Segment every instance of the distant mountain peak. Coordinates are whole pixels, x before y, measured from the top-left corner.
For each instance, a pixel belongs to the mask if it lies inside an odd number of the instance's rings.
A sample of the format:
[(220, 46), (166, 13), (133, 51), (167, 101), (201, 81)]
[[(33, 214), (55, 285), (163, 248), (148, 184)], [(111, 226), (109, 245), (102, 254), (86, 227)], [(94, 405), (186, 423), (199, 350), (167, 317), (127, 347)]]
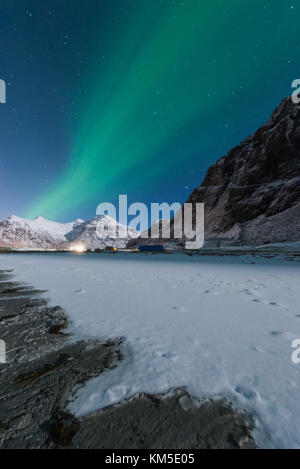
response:
[[(67, 248), (76, 243), (82, 243), (88, 248), (103, 248), (107, 246), (120, 247), (125, 247), (128, 241), (127, 234), (130, 233), (130, 238), (139, 236), (139, 233), (130, 228), (125, 227), (112, 218), (106, 215), (98, 217), (85, 221), (81, 219), (68, 223), (59, 223), (46, 219), (41, 216), (37, 216), (34, 220), (29, 220), (12, 215), (0, 222), (0, 245), (10, 246), (16, 248), (29, 248), (56, 249)], [(118, 237), (118, 233), (122, 233), (123, 237)], [(116, 233), (117, 237), (112, 236)]]

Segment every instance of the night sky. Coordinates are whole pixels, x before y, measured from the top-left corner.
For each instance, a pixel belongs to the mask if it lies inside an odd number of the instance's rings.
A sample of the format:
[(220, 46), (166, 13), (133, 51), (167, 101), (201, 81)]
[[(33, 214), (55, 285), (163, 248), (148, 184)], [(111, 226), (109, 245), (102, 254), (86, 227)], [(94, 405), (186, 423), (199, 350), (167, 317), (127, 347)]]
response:
[(300, 0), (65, 0), (0, 0), (0, 77), (7, 83), (7, 104), (0, 104), (0, 220), (11, 214), (32, 218), (38, 215), (59, 221), (95, 216), (97, 205), (102, 202), (116, 202), (118, 194), (128, 194), (129, 202), (183, 202), (194, 188), (202, 182), (208, 167), (261, 125), (284, 97), (292, 93), (291, 82), (300, 77)]

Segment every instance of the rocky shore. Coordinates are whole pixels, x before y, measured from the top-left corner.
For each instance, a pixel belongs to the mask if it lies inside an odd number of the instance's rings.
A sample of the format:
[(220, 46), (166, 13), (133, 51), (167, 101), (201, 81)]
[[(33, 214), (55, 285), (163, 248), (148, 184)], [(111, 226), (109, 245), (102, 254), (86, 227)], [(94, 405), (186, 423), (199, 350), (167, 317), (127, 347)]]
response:
[(122, 358), (121, 338), (111, 339), (105, 342), (93, 341), (74, 342), (67, 333), (68, 319), (61, 307), (48, 307), (45, 293), (13, 281), (13, 272), (0, 271), (0, 339), (5, 341), (7, 349), (7, 363), (0, 366), (0, 448), (60, 448), (151, 449), (256, 448), (251, 432), (254, 427), (253, 418), (244, 412), (235, 410), (225, 399), (200, 401), (190, 396), (186, 388), (177, 389), (166, 395), (140, 395), (86, 417), (76, 418), (68, 409), (69, 402), (86, 381), (116, 366)]

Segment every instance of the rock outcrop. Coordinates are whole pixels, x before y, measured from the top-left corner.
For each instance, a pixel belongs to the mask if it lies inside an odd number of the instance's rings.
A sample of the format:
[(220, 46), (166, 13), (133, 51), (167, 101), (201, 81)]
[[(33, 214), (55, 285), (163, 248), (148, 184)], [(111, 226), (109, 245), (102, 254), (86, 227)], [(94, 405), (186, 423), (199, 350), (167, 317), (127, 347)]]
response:
[(300, 106), (293, 104), (291, 99), (287, 97), (273, 113), (269, 121), (256, 132), (219, 160), (209, 170), (201, 186), (193, 191), (187, 202), (196, 203), (204, 202), (206, 218), (205, 225), (206, 240), (222, 240), (236, 243), (256, 245), (261, 244), (298, 241), (300, 237)]

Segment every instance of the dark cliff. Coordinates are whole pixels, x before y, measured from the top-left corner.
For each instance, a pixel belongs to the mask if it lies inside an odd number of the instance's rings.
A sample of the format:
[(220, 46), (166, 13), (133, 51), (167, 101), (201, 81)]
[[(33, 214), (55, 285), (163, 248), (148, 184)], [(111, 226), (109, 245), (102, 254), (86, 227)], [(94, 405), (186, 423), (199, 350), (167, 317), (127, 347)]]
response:
[[(187, 201), (194, 204), (199, 203), (205, 203), (205, 241), (214, 243), (245, 244), (255, 245), (273, 243), (300, 241), (300, 106), (293, 103), (291, 98), (286, 98), (273, 113), (268, 121), (256, 132), (244, 140), (241, 144), (230, 151), (228, 155), (221, 158), (209, 169), (201, 186), (195, 189)], [(132, 245), (163, 242), (161, 240), (140, 240), (129, 243)]]

